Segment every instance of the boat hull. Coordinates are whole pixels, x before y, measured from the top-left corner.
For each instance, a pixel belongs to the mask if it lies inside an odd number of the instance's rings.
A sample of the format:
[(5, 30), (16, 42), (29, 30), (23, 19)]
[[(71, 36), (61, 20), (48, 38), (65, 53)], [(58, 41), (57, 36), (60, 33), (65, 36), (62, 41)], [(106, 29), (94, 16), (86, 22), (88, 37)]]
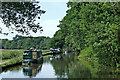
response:
[(41, 57), (37, 59), (23, 59), (22, 64), (23, 65), (29, 65), (41, 63), (43, 62), (43, 57)]

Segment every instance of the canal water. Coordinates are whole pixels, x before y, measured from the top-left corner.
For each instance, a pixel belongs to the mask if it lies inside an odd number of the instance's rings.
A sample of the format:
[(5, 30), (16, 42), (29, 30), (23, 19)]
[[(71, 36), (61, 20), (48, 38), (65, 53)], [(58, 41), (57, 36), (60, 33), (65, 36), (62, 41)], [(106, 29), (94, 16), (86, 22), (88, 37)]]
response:
[(61, 54), (45, 56), (44, 55), (42, 63), (36, 64), (35, 64), (32, 66), (26, 66), (18, 65), (7, 69), (3, 71), (0, 75), (1, 76), (3, 77), (1, 78), (89, 78), (87, 79), (96, 78), (108, 78), (106, 79), (111, 78), (115, 78), (120, 79), (120, 70), (116, 68), (110, 67), (108, 67), (102, 66), (91, 61), (79, 60), (74, 55), (74, 53), (72, 53), (65, 55)]

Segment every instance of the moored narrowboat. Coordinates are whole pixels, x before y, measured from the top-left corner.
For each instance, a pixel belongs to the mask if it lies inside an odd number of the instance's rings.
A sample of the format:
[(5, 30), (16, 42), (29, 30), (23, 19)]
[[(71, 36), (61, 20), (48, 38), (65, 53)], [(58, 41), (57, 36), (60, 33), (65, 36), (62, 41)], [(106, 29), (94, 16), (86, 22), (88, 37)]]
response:
[(42, 51), (40, 50), (32, 51), (34, 50), (26, 50), (25, 52), (24, 50), (23, 57), (22, 65), (28, 65), (32, 63), (40, 63), (43, 58), (42, 55)]
[(56, 49), (50, 48), (51, 53), (55, 54), (60, 53), (62, 53), (62, 50), (59, 48)]

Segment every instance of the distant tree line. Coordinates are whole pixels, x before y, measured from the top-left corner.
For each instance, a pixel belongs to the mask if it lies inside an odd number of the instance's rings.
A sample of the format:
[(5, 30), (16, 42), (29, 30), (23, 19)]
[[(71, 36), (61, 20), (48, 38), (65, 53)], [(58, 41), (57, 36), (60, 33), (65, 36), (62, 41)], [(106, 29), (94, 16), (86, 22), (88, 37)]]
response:
[(90, 57), (93, 58), (101, 64), (107, 65), (110, 66), (119, 66), (120, 62), (120, 40), (120, 1), (118, 2), (69, 2), (68, 1), (67, 6), (69, 9), (65, 12), (67, 13), (65, 17), (61, 20), (59, 25), (57, 26), (60, 28), (55, 34), (53, 38), (51, 39), (50, 46), (55, 48), (59, 47), (64, 48), (70, 48), (81, 54), (86, 54)]
[(36, 47), (40, 49), (48, 49), (49, 47), (49, 43), (50, 39), (51, 38), (42, 36), (40, 37), (25, 37), (17, 35), (12, 39), (14, 40), (2, 39), (2, 49), (28, 49), (32, 47), (32, 48)]

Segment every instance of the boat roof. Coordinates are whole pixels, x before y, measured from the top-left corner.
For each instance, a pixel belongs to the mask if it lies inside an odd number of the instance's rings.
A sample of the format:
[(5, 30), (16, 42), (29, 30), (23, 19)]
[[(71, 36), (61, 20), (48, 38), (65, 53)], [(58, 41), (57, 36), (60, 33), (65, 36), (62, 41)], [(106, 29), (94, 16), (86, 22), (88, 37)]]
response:
[(35, 50), (37, 51), (31, 50), (26, 50), (23, 52), (40, 52), (42, 50)]

